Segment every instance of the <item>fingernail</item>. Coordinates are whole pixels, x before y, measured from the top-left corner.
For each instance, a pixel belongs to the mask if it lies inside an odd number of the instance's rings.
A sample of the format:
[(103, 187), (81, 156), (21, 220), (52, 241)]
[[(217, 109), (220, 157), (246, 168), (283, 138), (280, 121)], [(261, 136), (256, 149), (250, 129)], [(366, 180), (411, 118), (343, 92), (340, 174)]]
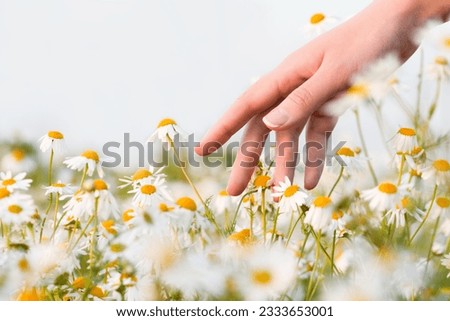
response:
[(263, 119), (263, 121), (267, 126), (275, 128), (281, 126), (287, 122), (289, 118), (289, 115), (283, 110), (279, 109), (275, 109), (266, 116)]

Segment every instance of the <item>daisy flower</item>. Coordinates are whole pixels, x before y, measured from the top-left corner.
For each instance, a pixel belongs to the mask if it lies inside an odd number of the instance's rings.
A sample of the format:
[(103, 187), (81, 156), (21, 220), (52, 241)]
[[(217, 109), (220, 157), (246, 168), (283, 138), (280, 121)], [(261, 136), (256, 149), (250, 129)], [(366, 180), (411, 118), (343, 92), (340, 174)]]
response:
[[(448, 214), (450, 214), (450, 198), (449, 198), (445, 196), (438, 196), (435, 201), (435, 205), (433, 208), (433, 217), (438, 218), (436, 217), (440, 217), (444, 218), (447, 217)], [(428, 204), (428, 207), (432, 205)]]
[(31, 197), (22, 195), (21, 197), (10, 197), (1, 203), (0, 210), (0, 220), (5, 224), (20, 224), (30, 222), (36, 212), (36, 209), (32, 200)]
[(391, 209), (395, 207), (401, 200), (404, 193), (408, 187), (405, 185), (397, 187), (397, 186), (389, 182), (383, 182), (373, 189), (362, 191), (361, 196), (365, 201), (369, 203), (369, 206), (372, 211), (386, 211)]
[(56, 183), (54, 183), (50, 186), (44, 187), (45, 191), (46, 189), (45, 195), (55, 194), (59, 194), (60, 196), (65, 195), (70, 195), (74, 192), (72, 187), (68, 183), (67, 185), (63, 183), (60, 180)]
[(405, 216), (408, 215), (414, 218), (415, 220), (420, 221), (421, 217), (424, 213), (420, 210), (416, 208), (409, 197), (403, 197), (399, 203), (393, 208), (387, 211), (386, 216), (387, 222), (390, 226), (391, 224), (395, 227), (401, 227), (405, 226), (406, 220)]
[(275, 192), (271, 195), (274, 197), (280, 198), (279, 205), (281, 212), (297, 211), (299, 206), (305, 204), (308, 196), (306, 193), (301, 190), (299, 186), (291, 183), (288, 177), (285, 177), (285, 180), (280, 182), (279, 185), (274, 187)]
[(41, 142), (40, 147), (41, 152), (45, 152), (51, 149), (55, 152), (60, 153), (64, 152), (66, 148), (64, 139), (64, 135), (61, 132), (57, 131), (49, 131), (46, 135), (42, 136), (39, 140)]
[(225, 213), (226, 211), (230, 211), (233, 207), (233, 197), (228, 194), (226, 190), (222, 190), (216, 195), (215, 200), (215, 204), (216, 212), (219, 214)]
[(311, 225), (314, 230), (318, 231), (322, 230), (330, 225), (332, 220), (332, 216), (334, 211), (334, 206), (331, 198), (324, 196), (319, 196), (314, 199), (312, 204), (305, 217), (304, 223)]
[(317, 36), (331, 29), (336, 22), (338, 22), (338, 21), (337, 17), (329, 16), (321, 12), (319, 12), (310, 16), (309, 21), (309, 23), (304, 27), (305, 33), (308, 37), (312, 38)]
[(90, 201), (92, 205), (93, 203), (92, 212), (95, 210), (95, 198), (98, 199), (98, 208), (97, 213), (99, 217), (103, 220), (107, 220), (111, 217), (118, 218), (119, 208), (115, 199), (113, 195), (110, 191), (107, 183), (101, 179), (97, 179), (92, 182), (94, 200)]
[(245, 258), (245, 267), (241, 269), (236, 278), (238, 288), (246, 300), (259, 300), (276, 299), (280, 294), (285, 292), (292, 286), (295, 279), (297, 268), (297, 260), (291, 251), (281, 246), (275, 245), (268, 248), (262, 246), (258, 246), (251, 249), (250, 253)]
[(101, 160), (97, 152), (91, 150), (87, 150), (79, 156), (68, 158), (63, 162), (69, 169), (79, 171), (83, 171), (87, 169), (87, 175), (91, 177), (96, 169), (99, 176), (103, 177), (104, 173), (101, 164)]
[(436, 57), (433, 63), (428, 66), (427, 70), (427, 74), (433, 79), (445, 80), (449, 80), (450, 76), (450, 69), (448, 59), (442, 56), (437, 56), (439, 57)]
[(0, 204), (6, 200), (11, 196), (11, 192), (6, 188), (2, 187), (0, 187)]
[(432, 179), (437, 185), (442, 186), (448, 186), (450, 179), (450, 164), (447, 160), (443, 159), (436, 159), (432, 164), (432, 165), (424, 169), (423, 168), (422, 177), (426, 180)]
[(340, 165), (346, 167), (344, 168), (353, 169), (357, 171), (364, 169), (362, 159), (357, 151), (349, 147), (344, 146), (337, 151), (335, 157)]
[(174, 136), (178, 135), (182, 138), (187, 136), (183, 129), (181, 129), (173, 119), (169, 118), (165, 118), (160, 121), (155, 132), (149, 137), (148, 141), (154, 142), (158, 140), (162, 142), (171, 143), (174, 141)]
[(1, 161), (1, 167), (7, 171), (16, 172), (23, 172), (21, 171), (29, 172), (35, 170), (36, 164), (31, 158), (27, 156), (25, 150), (18, 148), (13, 148), (11, 152), (4, 156)]
[(166, 191), (166, 187), (164, 185), (164, 179), (160, 179), (155, 181), (151, 184), (146, 182), (145, 185), (137, 186), (132, 190), (129, 193), (135, 194), (133, 198), (133, 205), (140, 208), (148, 207), (153, 203), (155, 199), (172, 201), (170, 194)]
[(271, 178), (270, 176), (261, 174), (261, 175), (256, 176), (253, 182), (253, 186), (260, 192), (261, 190), (266, 189), (270, 187), (270, 182)]
[(405, 128), (400, 128), (397, 133), (394, 137), (392, 141), (392, 143), (397, 153), (404, 154), (410, 154), (416, 149), (418, 145), (417, 142), (416, 133), (415, 129), (403, 127)]
[(166, 175), (162, 173), (163, 168), (156, 169), (152, 166), (149, 166), (149, 169), (143, 168), (138, 169), (132, 176), (126, 176), (118, 180), (124, 183), (123, 185), (119, 186), (119, 188), (124, 188), (130, 186), (134, 188), (141, 185), (145, 185), (145, 181), (151, 183), (152, 181), (166, 177)]
[(16, 190), (24, 190), (24, 191), (28, 190), (32, 181), (31, 179), (25, 179), (25, 178), (27, 174), (24, 172), (17, 175), (13, 177), (12, 173), (11, 172), (7, 172), (5, 173), (1, 172), (0, 175), (0, 187), (7, 188), (10, 192), (14, 192)]

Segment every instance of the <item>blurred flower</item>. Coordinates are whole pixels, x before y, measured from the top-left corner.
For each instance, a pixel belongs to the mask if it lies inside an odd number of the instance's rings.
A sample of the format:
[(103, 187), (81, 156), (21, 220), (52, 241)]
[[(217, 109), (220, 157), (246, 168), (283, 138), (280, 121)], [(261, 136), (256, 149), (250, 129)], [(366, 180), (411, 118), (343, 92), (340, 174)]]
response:
[(72, 157), (65, 159), (64, 163), (69, 169), (78, 171), (82, 171), (87, 170), (87, 175), (91, 177), (96, 169), (100, 178), (104, 177), (104, 173), (101, 164), (101, 160), (97, 152), (91, 150), (87, 150), (79, 156)]
[(17, 175), (13, 176), (11, 172), (3, 173), (5, 172), (0, 172), (0, 187), (7, 188), (10, 192), (14, 192), (16, 190), (21, 190), (25, 191), (28, 190), (32, 181), (31, 179), (25, 179), (25, 178), (27, 174), (25, 172)]
[(30, 222), (36, 211), (32, 198), (28, 196), (22, 195), (19, 197), (9, 197), (4, 201), (0, 203), (0, 220), (5, 224), (20, 224)]
[(150, 206), (154, 201), (155, 199), (162, 200), (162, 201), (166, 200), (173, 201), (169, 193), (168, 193), (164, 184), (164, 179), (160, 179), (153, 182), (152, 184), (146, 183), (140, 186), (136, 186), (136, 188), (129, 192), (135, 194), (133, 198), (133, 204), (134, 206), (142, 208)]
[(442, 56), (437, 56), (439, 57), (436, 57), (433, 63), (429, 65), (427, 69), (427, 73), (432, 79), (449, 80), (450, 76), (450, 69), (448, 59)]
[(171, 144), (175, 139), (173, 138), (177, 135), (179, 135), (180, 140), (185, 138), (188, 135), (178, 125), (174, 120), (169, 118), (165, 118), (160, 121), (155, 132), (150, 136), (148, 140), (153, 142), (157, 140)]
[(431, 180), (439, 186), (448, 186), (450, 179), (450, 165), (448, 161), (444, 159), (438, 159), (433, 161), (432, 165), (428, 167), (423, 169), (422, 177), (426, 180)]
[(304, 28), (305, 32), (306, 35), (311, 38), (315, 37), (329, 30), (333, 27), (335, 23), (339, 21), (340, 20), (335, 17), (326, 15), (321, 12), (319, 12), (314, 14), (310, 17), (309, 22)]
[(217, 214), (221, 214), (231, 210), (232, 209), (234, 204), (233, 199), (233, 197), (228, 194), (226, 190), (222, 190), (216, 195), (215, 200), (215, 207)]
[(11, 152), (7, 154), (2, 158), (1, 162), (1, 166), (4, 170), (14, 172), (30, 172), (34, 170), (36, 166), (36, 164), (27, 154), (24, 149), (18, 148), (13, 148)]
[[(446, 269), (450, 270), (450, 253), (446, 255), (445, 255), (441, 261), (441, 263)], [(449, 277), (450, 277), (450, 273), (446, 276)]]
[(405, 226), (405, 216), (408, 215), (412, 217), (417, 221), (421, 221), (421, 216), (425, 215), (422, 211), (416, 208), (409, 197), (403, 197), (399, 203), (395, 207), (388, 210), (386, 214), (387, 222), (390, 226), (391, 224), (395, 227), (401, 227)]
[(46, 189), (45, 195), (55, 194), (59, 194), (60, 196), (65, 195), (70, 195), (74, 192), (72, 187), (68, 183), (67, 185), (63, 183), (60, 180), (56, 183), (54, 183), (50, 186), (44, 187), (45, 191)]
[(324, 196), (319, 196), (314, 199), (310, 208), (306, 215), (304, 222), (312, 226), (315, 231), (319, 231), (324, 229), (328, 227), (331, 223), (334, 210), (334, 206), (331, 198)]
[(42, 136), (39, 140), (41, 142), (40, 147), (41, 152), (45, 152), (51, 149), (55, 152), (58, 153), (62, 153), (65, 151), (66, 147), (64, 139), (64, 135), (61, 132), (57, 131), (49, 131), (46, 135)]
[(274, 192), (271, 196), (280, 198), (279, 207), (282, 213), (292, 211), (297, 211), (299, 206), (305, 204), (308, 196), (305, 192), (302, 191), (298, 185), (291, 183), (288, 177), (285, 177), (285, 180), (279, 182), (279, 186), (274, 186)]
[(343, 162), (338, 162), (340, 166), (344, 166), (346, 169), (359, 171), (363, 169), (364, 168), (363, 163), (364, 159), (355, 150), (349, 147), (345, 146), (339, 149), (336, 154), (342, 161)]
[(147, 182), (150, 183), (156, 180), (161, 179), (166, 177), (166, 175), (162, 173), (163, 168), (156, 169), (152, 166), (149, 166), (149, 169), (143, 168), (138, 169), (132, 176), (127, 176), (118, 180), (124, 183), (123, 185), (119, 186), (119, 188), (124, 188), (130, 186), (135, 188), (141, 185), (145, 185)]

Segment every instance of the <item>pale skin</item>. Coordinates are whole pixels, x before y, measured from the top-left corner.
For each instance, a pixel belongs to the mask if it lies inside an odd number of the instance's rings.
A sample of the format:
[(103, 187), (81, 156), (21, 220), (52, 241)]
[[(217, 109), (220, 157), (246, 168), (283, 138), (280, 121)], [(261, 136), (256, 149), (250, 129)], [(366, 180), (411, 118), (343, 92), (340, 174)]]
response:
[[(292, 146), (283, 149), (283, 153), (278, 152), (275, 159), (276, 165), (272, 183), (276, 184), (287, 176), (292, 181), (296, 169), (290, 164), (298, 150), (298, 138), (305, 128), (306, 141), (325, 145), (327, 134), (333, 130), (337, 122), (337, 118), (325, 114), (322, 107), (347, 89), (353, 76), (365, 66), (388, 53), (395, 53), (402, 61), (406, 61), (417, 49), (412, 39), (416, 31), (429, 19), (445, 20), (450, 12), (450, 0), (377, 0), (351, 19), (334, 29), (322, 35), (291, 54), (276, 68), (264, 76), (243, 94), (236, 101), (207, 133), (196, 150), (199, 155), (208, 155), (229, 140), (232, 135), (246, 125), (240, 146), (246, 146), (248, 152), (238, 152), (229, 180), (227, 191), (230, 195), (240, 195), (248, 185), (258, 160), (255, 156), (262, 152), (264, 142), (270, 131), (275, 131), (277, 146)], [(324, 166), (310, 166), (307, 161), (305, 170), (304, 185), (306, 189), (312, 189), (318, 184)], [(325, 159), (325, 149), (309, 148), (307, 158), (312, 162)], [(242, 163), (253, 165), (242, 167)]]

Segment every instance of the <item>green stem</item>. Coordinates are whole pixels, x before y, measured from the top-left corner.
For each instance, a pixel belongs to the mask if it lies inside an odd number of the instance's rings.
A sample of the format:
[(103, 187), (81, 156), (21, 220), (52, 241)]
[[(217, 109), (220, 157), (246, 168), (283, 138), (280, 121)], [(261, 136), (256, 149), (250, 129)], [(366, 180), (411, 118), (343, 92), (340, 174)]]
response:
[(265, 190), (263, 187), (261, 190), (261, 204), (262, 218), (263, 232), (263, 236), (264, 242), (266, 241), (267, 225), (266, 209), (265, 202), (266, 204), (265, 197)]
[(83, 172), (80, 184), (80, 189), (82, 189), (87, 175), (88, 169), (88, 164), (86, 164), (84, 169)]
[(232, 222), (231, 227), (231, 231), (229, 232), (233, 232), (235, 228), (236, 223), (238, 214), (239, 214), (240, 206), (241, 208), (244, 199), (248, 196), (256, 192), (257, 192), (257, 190), (253, 190), (244, 194), (241, 198), (235, 211), (235, 213)]
[(98, 225), (98, 208), (99, 198), (97, 197), (95, 198), (94, 211), (94, 215), (93, 213), (94, 219), (94, 229), (91, 238), (91, 244), (89, 256), (90, 260), (90, 272), (91, 280), (93, 279), (94, 261), (95, 256), (94, 253), (96, 246), (96, 237)]
[(356, 119), (358, 133), (360, 138), (363, 152), (367, 160), (368, 167), (374, 183), (376, 185), (378, 185), (378, 180), (369, 157), (367, 146), (363, 133), (360, 116), (358, 110), (355, 110), (354, 112)]
[(400, 165), (398, 178), (397, 182), (397, 186), (400, 186), (402, 180), (403, 170), (405, 162), (405, 156), (403, 153), (401, 156), (401, 161)]
[(313, 290), (313, 282), (314, 276), (316, 273), (319, 262), (320, 254), (320, 246), (321, 248), (320, 239), (320, 232), (319, 234), (316, 238), (316, 245), (315, 260), (314, 264), (313, 269), (310, 276), (306, 293), (305, 300), (307, 301), (311, 300), (311, 299), (313, 295), (312, 288)]
[(426, 275), (428, 268), (429, 263), (431, 259), (432, 254), (432, 250), (433, 246), (437, 233), (440, 221), (440, 215), (436, 220), (433, 230), (431, 238), (431, 240), (427, 256), (427, 260), (424, 274)]
[(272, 243), (276, 240), (277, 230), (277, 223), (280, 212), (279, 214), (279, 208), (278, 208), (275, 215), (274, 220), (272, 234), (272, 239), (271, 237)]
[(333, 235), (332, 244), (331, 261), (331, 266), (330, 273), (332, 277), (334, 273), (334, 259), (335, 255), (336, 237), (336, 230), (334, 230)]
[(73, 246), (71, 246), (71, 251), (74, 250), (74, 249), (79, 242), (82, 238), (86, 232), (89, 226), (92, 222), (94, 220), (95, 216), (96, 215), (92, 214), (86, 224), (86, 225), (81, 232), (79, 237), (78, 237)]
[(341, 165), (340, 171), (338, 176), (334, 184), (328, 194), (328, 197), (332, 197), (331, 196), (341, 179), (343, 175), (344, 170), (344, 166)]
[(420, 51), (420, 60), (419, 79), (417, 87), (417, 93), (416, 108), (414, 120), (414, 127), (418, 129), (420, 121), (421, 116), (420, 112), (421, 106), (422, 92), (423, 82), (424, 62), (424, 53), (422, 49)]
[(434, 98), (432, 103), (428, 112), (428, 122), (431, 121), (432, 118), (436, 110), (440, 97), (442, 80), (441, 77), (438, 77), (437, 79), (436, 90)]
[(433, 207), (437, 195), (437, 191), (438, 187), (439, 186), (435, 185), (432, 198), (431, 203), (424, 218), (414, 233), (409, 241), (409, 245), (411, 245), (411, 244), (425, 223), (429, 216)]

